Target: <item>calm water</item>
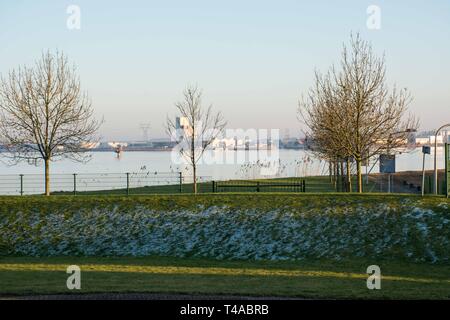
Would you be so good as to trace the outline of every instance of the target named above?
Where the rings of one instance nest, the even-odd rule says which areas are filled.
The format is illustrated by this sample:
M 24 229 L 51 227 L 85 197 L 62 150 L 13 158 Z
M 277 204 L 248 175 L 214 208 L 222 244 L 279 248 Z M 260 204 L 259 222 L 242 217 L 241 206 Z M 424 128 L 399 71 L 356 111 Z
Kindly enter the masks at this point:
M 273 177 L 319 175 L 327 174 L 327 163 L 316 159 L 309 153 L 302 150 L 281 150 L 273 152 L 251 150 L 249 151 L 213 151 L 206 155 L 204 163 L 199 164 L 199 175 L 204 176 L 217 180 L 240 178 Z M 183 172 L 189 175 L 189 166 L 177 163 L 177 159 L 168 151 L 156 151 L 152 152 L 124 152 L 119 159 L 114 152 L 91 152 L 91 160 L 86 164 L 74 162 L 68 159 L 53 162 L 51 166 L 51 173 L 56 174 L 90 173 L 161 172 Z M 422 150 L 418 148 L 408 153 L 404 153 L 397 156 L 397 171 L 422 170 Z M 25 163 L 9 166 L 3 158 L 0 167 L 0 174 L 40 174 L 44 171 L 41 163 L 37 165 Z M 443 148 L 438 148 L 438 162 L 439 168 L 443 168 Z M 427 155 L 426 169 L 433 169 L 433 155 Z M 373 167 L 372 172 L 378 172 L 379 167 L 378 163 Z

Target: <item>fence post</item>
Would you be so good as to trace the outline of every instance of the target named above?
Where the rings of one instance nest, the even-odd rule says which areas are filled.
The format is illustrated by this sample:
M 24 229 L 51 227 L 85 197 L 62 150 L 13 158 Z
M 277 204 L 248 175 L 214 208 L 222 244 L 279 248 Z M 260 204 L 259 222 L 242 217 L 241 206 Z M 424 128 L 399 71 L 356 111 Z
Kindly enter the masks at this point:
M 212 184 L 212 192 L 215 193 L 216 191 L 216 183 L 213 179 Z
M 305 193 L 306 191 L 306 182 L 303 178 L 302 183 L 302 192 Z
M 179 193 L 182 193 L 183 189 L 182 191 L 182 185 L 183 179 L 182 172 L 179 172 Z
M 260 181 L 257 181 L 257 187 L 256 192 L 260 192 Z
M 126 176 L 126 194 L 129 195 L 129 174 L 127 171 Z
M 21 174 L 20 175 L 20 195 L 22 196 L 24 192 L 23 187 L 23 176 L 25 175 Z
M 75 172 L 73 175 L 73 193 L 75 196 L 77 191 L 76 186 L 77 188 L 76 182 L 76 178 L 77 174 Z

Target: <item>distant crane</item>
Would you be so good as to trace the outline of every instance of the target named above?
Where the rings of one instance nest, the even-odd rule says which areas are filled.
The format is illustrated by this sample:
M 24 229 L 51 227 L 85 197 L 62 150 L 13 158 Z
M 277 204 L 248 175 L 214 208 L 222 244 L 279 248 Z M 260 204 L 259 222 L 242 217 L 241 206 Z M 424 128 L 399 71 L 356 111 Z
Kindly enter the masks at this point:
M 149 140 L 149 130 L 151 127 L 150 123 L 141 123 L 140 126 L 141 131 L 142 129 L 143 134 L 143 138 L 145 142 L 148 142 Z

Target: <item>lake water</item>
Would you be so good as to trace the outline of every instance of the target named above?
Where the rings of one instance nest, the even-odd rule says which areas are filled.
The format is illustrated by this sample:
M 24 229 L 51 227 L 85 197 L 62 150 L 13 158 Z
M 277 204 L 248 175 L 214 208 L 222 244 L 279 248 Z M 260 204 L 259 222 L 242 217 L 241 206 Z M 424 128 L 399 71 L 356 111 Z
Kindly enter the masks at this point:
M 246 151 L 212 151 L 205 155 L 205 160 L 199 164 L 198 174 L 215 180 L 223 180 L 237 178 L 248 178 L 273 177 L 323 175 L 327 174 L 328 166 L 326 162 L 315 159 L 312 154 L 303 150 L 284 150 L 268 151 L 254 150 Z M 152 151 L 150 152 L 123 152 L 119 159 L 114 152 L 91 152 L 91 160 L 87 163 L 78 163 L 68 159 L 57 160 L 51 164 L 51 174 L 65 174 L 82 173 L 86 174 L 97 173 L 181 172 L 189 176 L 189 166 L 181 164 L 171 151 Z M 407 153 L 403 153 L 397 156 L 396 171 L 422 170 L 422 150 L 418 148 Z M 2 156 L 0 166 L 0 175 L 37 174 L 43 174 L 43 164 L 35 164 L 22 163 L 12 166 L 5 164 L 5 160 Z M 444 168 L 444 153 L 443 148 L 438 148 L 438 168 Z M 426 166 L 429 170 L 433 169 L 433 154 L 427 155 Z M 378 172 L 379 164 L 377 163 L 373 166 L 372 173 Z

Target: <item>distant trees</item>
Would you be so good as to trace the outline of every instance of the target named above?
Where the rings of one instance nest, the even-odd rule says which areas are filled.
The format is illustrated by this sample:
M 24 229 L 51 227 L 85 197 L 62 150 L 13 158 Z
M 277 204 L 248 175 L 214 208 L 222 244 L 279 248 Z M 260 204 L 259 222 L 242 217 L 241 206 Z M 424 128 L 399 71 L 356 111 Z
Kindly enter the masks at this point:
M 313 86 L 299 104 L 299 116 L 307 128 L 307 134 L 312 140 L 316 151 L 321 157 L 331 161 L 335 160 L 347 162 L 347 180 L 350 184 L 349 159 L 356 161 L 357 181 L 357 191 L 362 193 L 362 163 L 372 157 L 396 148 L 403 145 L 408 136 L 410 131 L 417 129 L 418 121 L 412 116 L 407 114 L 407 107 L 411 100 L 411 96 L 406 89 L 388 89 L 385 76 L 386 70 L 384 57 L 376 57 L 370 44 L 357 35 L 351 37 L 350 48 L 344 46 L 339 67 L 332 66 L 326 74 L 316 72 Z
M 81 162 L 87 158 L 82 153 L 88 144 L 94 142 L 96 133 L 101 123 L 93 119 L 93 111 L 87 95 L 81 92 L 79 79 L 75 73 L 75 68 L 69 66 L 67 57 L 62 53 L 56 53 L 46 52 L 36 63 L 32 68 L 24 67 L 10 72 L 8 76 L 0 78 L 0 133 L 1 141 L 7 149 L 9 155 L 13 161 L 36 159 L 43 160 L 45 168 L 45 194 L 50 196 L 50 162 L 62 156 L 68 157 Z
M 183 158 L 188 162 L 192 169 L 193 173 L 193 179 L 194 193 L 197 193 L 197 164 L 205 151 L 216 138 L 223 133 L 226 123 L 220 111 L 215 114 L 212 110 L 212 106 L 206 107 L 202 106 L 202 92 L 197 86 L 188 86 L 183 93 L 183 100 L 175 104 L 179 118 L 179 123 L 168 117 L 166 125 L 167 132 L 178 144 L 176 149 Z

